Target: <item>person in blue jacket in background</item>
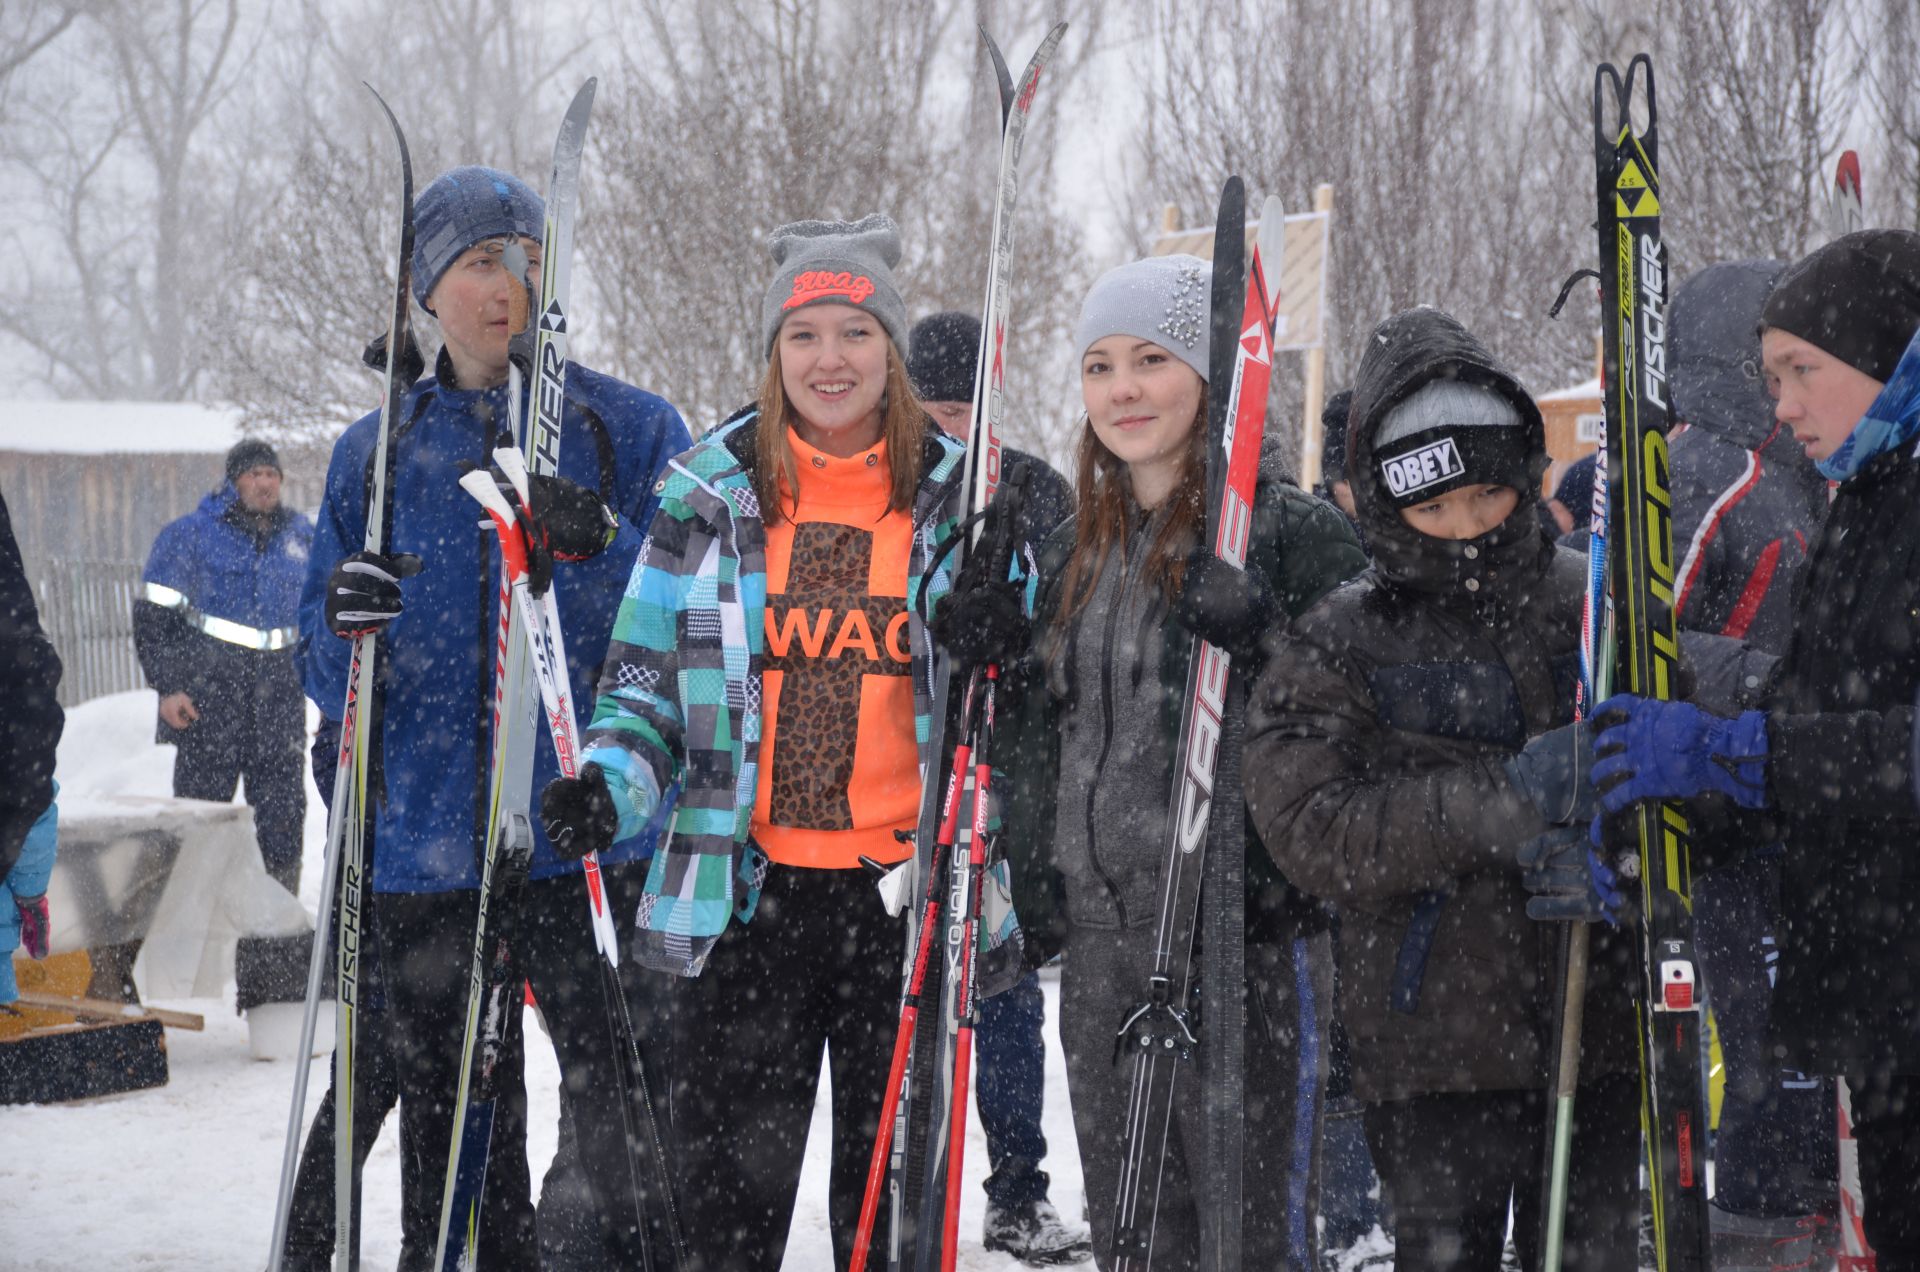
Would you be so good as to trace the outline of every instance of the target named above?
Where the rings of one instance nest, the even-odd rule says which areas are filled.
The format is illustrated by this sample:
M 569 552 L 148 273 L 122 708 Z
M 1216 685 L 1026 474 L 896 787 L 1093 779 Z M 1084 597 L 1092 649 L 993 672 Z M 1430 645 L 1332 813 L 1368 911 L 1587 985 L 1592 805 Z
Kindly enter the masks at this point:
M 305 691 L 331 717 L 344 701 L 351 635 L 372 630 L 381 636 L 377 784 L 370 927 L 386 993 L 383 1035 L 394 1056 L 401 1104 L 404 1270 L 429 1266 L 436 1237 L 458 1074 L 487 815 L 498 585 L 498 541 L 457 479 L 508 439 L 508 299 L 515 285 L 502 254 L 517 239 L 532 262 L 526 284 L 538 294 L 543 203 L 520 179 L 472 165 L 441 174 L 416 200 L 413 295 L 438 321 L 445 341 L 432 375 L 410 389 L 392 426 L 391 520 L 384 555 L 362 552 L 379 414 L 357 420 L 335 445 L 300 607 Z M 616 609 L 653 510 L 655 474 L 692 441 L 679 415 L 664 399 L 570 363 L 557 477 L 534 479 L 557 566 L 554 576 L 574 698 L 589 703 Z M 630 1186 L 617 1083 L 619 1050 L 601 995 L 579 863 L 557 858 L 534 818 L 535 856 L 520 908 L 518 957 L 548 1025 L 607 1247 L 621 1266 L 637 1266 L 642 1218 Z M 525 1100 L 518 1043 L 504 1060 L 505 1090 L 497 1105 L 477 1253 L 485 1267 L 538 1266 L 525 1150 Z M 302 1187 L 288 1241 L 289 1266 L 323 1262 L 331 1235 L 331 1189 Z M 602 856 L 615 914 L 633 914 L 656 833 L 652 826 Z M 301 1175 L 330 1173 L 332 1120 L 310 1135 Z M 535 743 L 534 790 L 558 775 L 545 729 Z M 379 1121 L 355 1118 L 356 1155 L 370 1148 Z M 630 1007 L 643 1018 L 648 992 L 639 988 Z
M 304 703 L 295 651 L 299 601 L 313 535 L 312 520 L 283 504 L 281 461 L 268 441 L 247 437 L 228 450 L 223 481 L 189 513 L 165 525 L 154 540 L 132 608 L 136 650 L 147 680 L 159 695 L 157 741 L 176 746 L 172 793 L 179 798 L 229 803 L 243 782 L 263 865 L 289 891 L 298 893 L 306 799 L 301 762 L 305 728 Z M 237 1010 L 246 1014 L 257 1054 L 276 1054 L 276 1038 L 294 1018 L 304 994 L 310 938 L 242 936 L 236 951 Z
M 305 797 L 301 764 L 304 734 L 304 708 L 295 653 L 298 607 L 313 535 L 312 521 L 281 503 L 282 468 L 271 444 L 252 438 L 239 441 L 226 455 L 224 480 L 194 510 L 162 527 L 151 548 L 133 610 L 136 649 L 147 679 L 159 695 L 158 742 L 177 746 L 172 791 L 179 798 L 230 802 L 243 778 L 263 861 L 270 875 L 292 892 L 298 889 Z

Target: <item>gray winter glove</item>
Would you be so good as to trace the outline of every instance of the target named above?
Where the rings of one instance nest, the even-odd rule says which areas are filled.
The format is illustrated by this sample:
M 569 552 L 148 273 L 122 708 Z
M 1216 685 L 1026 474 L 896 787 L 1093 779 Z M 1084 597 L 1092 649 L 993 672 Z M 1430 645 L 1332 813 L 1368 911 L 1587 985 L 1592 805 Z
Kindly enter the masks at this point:
M 1524 795 L 1544 821 L 1556 826 L 1587 822 L 1593 814 L 1598 801 L 1589 779 L 1593 766 L 1593 727 L 1589 721 L 1553 729 L 1530 740 L 1524 749 L 1504 762 L 1505 770 L 1514 787 Z

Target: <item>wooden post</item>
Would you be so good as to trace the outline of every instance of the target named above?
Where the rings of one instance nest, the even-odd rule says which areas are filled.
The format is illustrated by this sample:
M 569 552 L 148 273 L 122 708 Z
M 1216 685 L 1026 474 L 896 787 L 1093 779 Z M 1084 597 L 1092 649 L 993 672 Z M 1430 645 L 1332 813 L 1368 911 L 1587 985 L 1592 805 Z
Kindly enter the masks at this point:
M 1310 491 L 1321 482 L 1323 443 L 1321 414 L 1324 403 L 1326 362 L 1325 345 L 1328 335 L 1324 324 L 1320 342 L 1306 353 L 1306 380 L 1304 397 L 1301 457 L 1301 485 Z M 1313 207 L 1316 212 L 1328 213 L 1323 249 L 1331 253 L 1331 212 L 1333 204 L 1333 186 L 1322 183 L 1316 188 Z M 1326 274 L 1331 274 L 1331 261 L 1329 257 Z M 1326 313 L 1326 302 L 1322 297 L 1322 312 Z
M 1172 203 L 1167 203 L 1163 207 L 1161 222 L 1161 236 L 1169 236 L 1177 232 L 1180 228 L 1180 214 L 1178 206 Z

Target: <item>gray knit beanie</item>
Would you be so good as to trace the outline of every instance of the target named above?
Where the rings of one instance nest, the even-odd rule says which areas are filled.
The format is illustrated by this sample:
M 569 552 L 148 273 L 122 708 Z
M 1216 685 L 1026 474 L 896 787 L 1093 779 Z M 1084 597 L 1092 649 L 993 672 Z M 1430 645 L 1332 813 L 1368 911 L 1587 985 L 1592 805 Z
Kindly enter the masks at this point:
M 1077 347 L 1082 354 L 1094 343 L 1111 335 L 1130 336 L 1161 345 L 1197 372 L 1203 382 L 1209 379 L 1211 264 L 1191 255 L 1179 254 L 1142 259 L 1111 270 L 1097 280 L 1087 295 L 1076 330 Z
M 778 227 L 769 238 L 770 251 L 777 268 L 763 302 L 763 326 L 766 353 L 770 356 L 781 324 L 788 313 L 815 303 L 848 304 L 868 312 L 880 322 L 903 358 L 908 347 L 907 313 L 890 271 L 899 262 L 901 250 L 898 228 L 892 218 L 874 213 L 855 222 L 807 220 Z

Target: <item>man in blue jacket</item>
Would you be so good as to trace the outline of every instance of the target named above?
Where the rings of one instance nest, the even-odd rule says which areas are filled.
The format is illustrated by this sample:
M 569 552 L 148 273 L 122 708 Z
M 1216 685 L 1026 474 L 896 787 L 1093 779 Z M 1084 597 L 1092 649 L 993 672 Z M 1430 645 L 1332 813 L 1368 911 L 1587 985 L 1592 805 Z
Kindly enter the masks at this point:
M 147 679 L 159 694 L 158 741 L 175 745 L 175 797 L 230 802 L 242 778 L 263 860 L 272 877 L 297 892 L 305 801 L 302 770 L 304 709 L 295 653 L 299 599 L 313 536 L 312 522 L 281 504 L 281 468 L 273 447 L 259 439 L 236 443 L 226 457 L 225 480 L 190 513 L 164 526 L 152 546 L 133 611 L 136 648 Z
M 489 168 L 461 167 L 441 175 L 417 199 L 412 283 L 416 300 L 437 318 L 445 340 L 431 377 L 412 387 L 392 428 L 391 520 L 384 555 L 362 553 L 378 414 L 356 421 L 335 445 L 300 611 L 306 692 L 331 717 L 342 709 L 352 633 L 377 630 L 381 639 L 372 933 L 383 974 L 402 1105 L 403 1269 L 429 1265 L 436 1237 L 458 1070 L 487 811 L 498 590 L 498 541 L 458 482 L 466 465 L 483 465 L 508 434 L 508 302 L 513 287 L 504 250 L 517 239 L 531 260 L 529 284 L 537 294 L 543 203 L 520 179 Z M 668 459 L 692 444 L 678 413 L 662 399 L 577 365 L 569 365 L 557 477 L 534 480 L 557 565 L 554 577 L 575 700 L 590 701 L 616 609 L 654 508 L 653 483 Z M 631 1192 L 617 1091 L 618 1047 L 601 996 L 579 865 L 555 855 L 535 820 L 536 851 L 520 914 L 519 957 L 556 1049 L 584 1164 L 610 1249 L 634 1267 L 641 1220 Z M 524 1147 L 525 1103 L 518 1046 L 503 1062 L 507 1087 L 497 1106 L 478 1248 L 483 1267 L 538 1267 Z M 615 915 L 632 915 L 654 841 L 649 831 L 602 856 Z M 330 1241 L 331 1213 L 297 1217 L 288 1245 L 293 1267 L 323 1252 L 294 1249 L 303 1231 Z M 532 790 L 559 775 L 544 728 L 536 742 Z M 356 1153 L 365 1153 L 379 1127 L 356 1118 Z M 302 1167 L 320 1166 L 313 1135 Z

